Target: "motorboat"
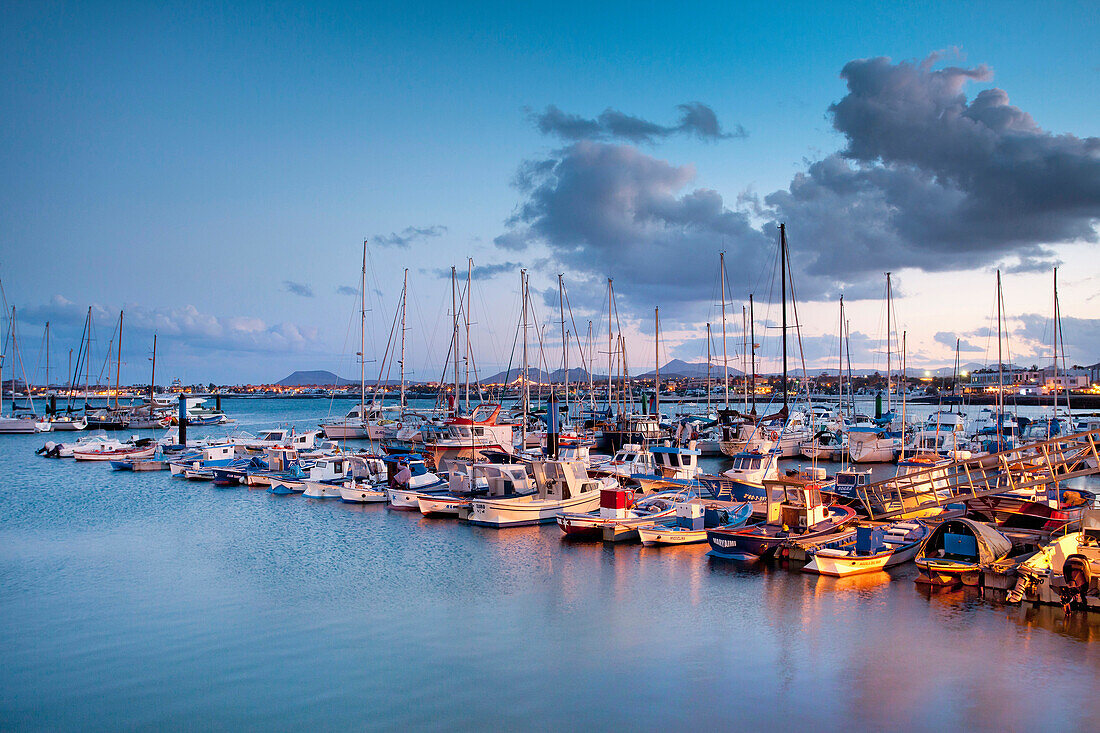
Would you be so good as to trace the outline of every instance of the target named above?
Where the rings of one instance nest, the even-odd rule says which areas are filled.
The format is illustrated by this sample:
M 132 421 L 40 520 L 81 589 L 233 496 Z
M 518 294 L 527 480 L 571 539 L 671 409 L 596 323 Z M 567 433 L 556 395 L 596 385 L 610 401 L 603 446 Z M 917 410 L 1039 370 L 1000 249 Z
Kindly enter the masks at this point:
M 1067 610 L 1100 610 L 1100 509 L 1091 508 L 1083 512 L 1078 530 L 1056 535 L 1036 553 L 1016 567 L 1016 573 L 1019 578 L 1014 588 L 1008 594 L 1007 599 L 1011 604 L 1026 601 L 1061 605 Z
M 123 459 L 140 459 L 151 458 L 156 452 L 158 447 L 152 439 L 140 439 L 132 443 L 124 444 L 118 447 L 104 446 L 74 449 L 71 457 L 78 461 L 109 461 Z
M 303 488 L 302 493 L 304 497 L 321 499 L 334 498 L 341 498 L 341 488 L 347 479 L 351 468 L 350 463 L 345 456 L 334 456 L 316 459 L 310 468 L 306 477 L 301 480 Z M 276 482 L 272 482 L 272 490 L 274 491 Z
M 608 476 L 597 478 L 589 477 L 584 462 L 572 460 L 546 460 L 533 462 L 531 466 L 535 491 L 520 496 L 500 498 L 489 497 L 471 500 L 468 519 L 472 524 L 495 527 L 517 526 L 553 522 L 560 512 L 586 512 L 598 507 L 601 489 L 619 487 L 618 479 Z
M 635 528 L 642 544 L 646 546 L 695 544 L 707 541 L 707 530 L 721 527 L 730 529 L 744 526 L 750 519 L 753 513 L 753 507 L 750 501 L 736 503 L 695 499 L 688 503 L 702 506 L 702 519 L 700 523 L 698 510 L 686 509 L 681 505 L 677 506 L 675 518 L 670 518 L 662 521 L 639 525 Z
M 380 441 L 385 438 L 386 430 L 394 421 L 384 419 L 381 410 L 375 407 L 364 404 L 357 404 L 347 413 L 343 419 L 320 424 L 326 438 L 333 439 L 364 439 L 374 441 Z
M 761 501 L 766 500 L 765 481 L 778 478 L 779 451 L 774 449 L 767 452 L 748 451 L 737 454 L 733 457 L 732 466 L 719 476 L 701 476 L 700 480 L 709 487 L 714 497 L 718 499 L 727 499 L 733 501 Z
M 388 456 L 384 458 L 390 476 L 387 489 L 387 499 L 391 508 L 414 511 L 419 509 L 419 499 L 421 494 L 426 493 L 440 494 L 446 492 L 449 488 L 446 480 L 437 473 L 430 471 L 423 458 L 417 454 L 404 454 L 395 456 Z M 395 477 L 399 474 L 402 462 L 406 465 L 412 475 L 405 484 L 398 483 Z
M 640 444 L 628 443 L 621 446 L 614 454 L 609 462 L 599 467 L 599 472 L 615 476 L 621 479 L 629 479 L 636 475 L 655 474 L 656 468 L 654 458 L 649 449 Z
M 702 472 L 698 465 L 699 451 L 692 440 L 685 446 L 660 445 L 649 449 L 656 463 L 656 471 L 651 474 L 632 475 L 632 481 L 640 486 L 644 494 L 666 489 L 687 488 L 702 488 L 698 478 Z
M 709 556 L 727 559 L 752 560 L 771 557 L 781 545 L 792 540 L 810 540 L 830 534 L 855 520 L 855 509 L 841 505 L 825 505 L 822 500 L 821 485 L 818 481 L 800 477 L 784 477 L 764 480 L 767 509 L 765 522 L 748 527 L 732 529 L 720 528 L 706 531 L 710 548 Z
M 387 471 L 385 462 L 381 457 L 373 456 L 350 455 L 348 459 L 351 468 L 349 476 L 340 486 L 339 491 L 341 499 L 348 503 L 383 503 L 387 502 L 386 485 Z
M 1011 540 L 991 525 L 966 518 L 959 518 L 946 521 L 937 526 L 924 541 L 918 551 L 915 561 L 919 571 L 915 583 L 939 586 L 951 586 L 959 584 L 974 586 L 979 584 L 983 567 L 1009 556 L 1013 546 Z
M 176 476 L 184 475 L 187 470 L 191 470 L 197 477 L 199 469 L 211 470 L 215 467 L 227 466 L 238 458 L 236 448 L 233 443 L 222 443 L 205 447 L 200 450 L 185 453 L 170 462 L 171 475 Z M 211 472 L 210 479 L 214 478 Z
M 497 463 L 479 463 L 467 465 L 453 463 L 448 476 L 448 488 L 445 492 L 420 494 L 417 501 L 420 512 L 426 516 L 453 516 L 463 518 L 469 517 L 471 502 L 477 498 L 513 498 L 533 493 L 534 485 L 525 464 Z
M 589 512 L 563 512 L 558 514 L 557 523 L 562 532 L 569 538 L 600 537 L 606 541 L 620 541 L 638 538 L 637 526 L 649 524 L 674 516 L 678 505 L 686 503 L 697 496 L 694 490 L 686 488 L 664 491 L 637 499 L 631 490 L 616 487 L 602 489 L 598 508 Z
M 483 403 L 476 406 L 469 416 L 455 416 L 448 419 L 445 424 L 447 436 L 425 446 L 424 450 L 437 470 L 445 471 L 454 460 L 475 461 L 484 458 L 485 452 L 498 452 L 511 453 L 515 452 L 514 439 L 514 425 L 497 423 L 502 406 L 491 403 Z
M 856 526 L 854 536 L 838 544 L 811 550 L 811 560 L 801 571 L 837 577 L 881 571 L 910 561 L 914 559 L 922 542 L 930 531 L 928 525 L 918 520 L 904 520 L 880 526 Z

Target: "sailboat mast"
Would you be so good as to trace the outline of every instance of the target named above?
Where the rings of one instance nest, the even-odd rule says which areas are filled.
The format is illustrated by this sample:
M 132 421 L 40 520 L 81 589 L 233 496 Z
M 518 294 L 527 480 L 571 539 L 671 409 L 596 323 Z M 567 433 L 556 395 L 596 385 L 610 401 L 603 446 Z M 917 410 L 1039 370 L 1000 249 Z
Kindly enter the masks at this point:
M 567 418 L 569 413 L 569 381 L 568 358 L 568 347 L 564 316 L 564 295 L 563 274 L 558 274 L 559 290 L 559 316 L 561 324 L 561 330 L 563 347 L 564 391 L 564 398 Z
M 156 350 L 157 333 L 154 334 L 151 371 L 151 377 L 149 391 L 149 415 L 151 421 L 154 415 L 154 397 Z
M 998 452 L 1001 448 L 1003 409 L 1003 390 L 1004 386 L 1003 375 L 1002 338 L 1001 279 L 999 268 L 996 273 L 996 284 L 998 339 L 998 395 L 997 399 L 998 413 L 996 417 L 997 431 L 997 446 Z
M 466 412 L 470 411 L 469 400 L 470 376 L 470 342 L 469 338 L 470 326 L 471 291 L 472 275 L 472 258 L 468 258 L 468 272 L 466 288 L 466 303 L 464 317 L 466 342 L 465 345 L 465 394 L 464 398 Z
M 360 347 L 359 358 L 361 369 L 361 398 L 359 414 L 362 420 L 365 416 L 365 279 L 367 248 L 367 240 L 364 240 L 362 259 L 361 276 L 361 343 Z
M 452 264 L 452 303 L 453 325 L 453 369 L 454 391 L 454 413 L 457 417 L 459 413 L 458 401 L 459 403 L 459 373 L 458 369 L 459 329 L 458 325 L 459 321 L 457 306 L 457 281 L 456 268 Z
M 707 361 L 706 384 L 706 412 L 708 416 L 710 415 L 711 401 L 711 363 L 712 359 L 711 350 L 711 324 L 706 322 L 707 342 Z
M 660 336 L 659 307 L 655 307 L 655 373 L 654 382 L 655 392 L 654 413 L 659 419 L 660 411 L 660 383 L 659 364 L 660 356 L 659 352 Z
M 840 297 L 840 317 L 838 333 L 839 338 L 838 347 L 838 408 L 843 415 L 844 378 L 843 371 L 844 331 L 844 311 L 843 294 Z
M 886 271 L 887 285 L 886 344 L 887 368 L 887 411 L 889 412 L 892 408 L 891 385 L 891 373 L 892 369 L 891 356 L 891 297 L 892 293 L 891 278 L 891 273 Z
M 589 319 L 588 324 L 587 340 L 586 338 L 588 353 L 588 369 L 589 403 L 592 410 L 595 410 L 596 402 L 594 387 L 594 378 L 593 374 L 594 364 L 594 349 L 593 322 Z
M 615 340 L 612 334 L 612 302 L 613 296 L 612 287 L 613 279 L 608 277 L 608 335 L 609 339 L 608 358 L 608 410 L 611 411 L 612 407 L 613 392 L 612 367 L 613 352 L 616 345 Z
M 901 390 L 902 408 L 902 428 L 901 451 L 901 460 L 904 461 L 905 457 L 905 441 L 906 411 L 906 406 L 907 402 L 906 397 L 907 386 L 906 357 L 907 351 L 906 347 L 907 331 L 903 331 L 902 338 L 902 374 L 899 389 Z
M 756 349 L 755 338 L 754 307 L 754 296 L 750 292 L 749 299 L 749 317 L 751 362 L 751 384 L 750 388 L 751 398 L 751 411 L 755 414 L 756 402 L 756 383 L 757 379 L 755 353 Z
M 787 270 L 786 266 L 787 248 L 785 224 L 779 224 L 781 240 L 780 247 L 780 254 L 782 313 L 782 355 L 783 359 L 782 390 L 784 413 L 786 410 L 788 401 L 787 384 L 788 365 L 787 346 L 787 305 L 786 301 L 787 279 Z
M 719 275 L 720 279 L 721 301 L 722 325 L 723 363 L 724 399 L 724 409 L 729 410 L 728 361 L 726 331 L 726 293 L 725 289 L 726 279 L 725 274 L 724 251 L 720 253 L 720 270 Z
M 49 321 L 47 321 L 45 325 L 45 346 L 46 350 L 45 367 L 45 387 L 48 393 L 50 384 L 49 377 L 49 356 L 50 352 L 49 345 L 50 336 Z
M 400 372 L 401 385 L 400 388 L 400 404 L 399 406 L 402 411 L 405 409 L 406 399 L 405 363 L 406 348 L 405 350 L 406 338 L 405 334 L 406 328 L 407 286 L 408 268 L 404 268 L 404 272 L 401 305 L 401 349 Z
M 120 311 L 119 329 L 118 340 L 118 349 L 116 367 L 115 409 L 118 409 L 118 401 L 120 386 L 120 374 L 121 356 L 123 332 L 123 319 L 124 311 Z
M 1053 402 L 1053 409 L 1052 422 L 1057 416 L 1057 408 L 1059 387 L 1058 380 L 1058 355 L 1059 333 L 1058 301 L 1057 278 L 1057 267 L 1054 267 L 1053 274 L 1053 295 L 1054 323 L 1053 332 L 1054 356 L 1053 375 L 1054 379 Z M 1053 426 L 1053 422 L 1048 423 L 1048 439 L 1050 436 L 1050 431 Z
M 742 304 L 742 338 L 741 361 L 741 372 L 743 392 L 743 407 L 747 412 L 749 399 L 748 394 L 748 383 L 747 348 L 748 330 L 746 306 Z

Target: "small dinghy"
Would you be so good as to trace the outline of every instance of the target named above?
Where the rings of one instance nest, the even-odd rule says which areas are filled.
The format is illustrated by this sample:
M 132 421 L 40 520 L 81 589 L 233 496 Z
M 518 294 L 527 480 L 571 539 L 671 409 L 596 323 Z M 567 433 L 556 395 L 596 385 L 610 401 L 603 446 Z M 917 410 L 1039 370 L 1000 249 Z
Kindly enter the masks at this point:
M 641 542 L 644 546 L 696 544 L 707 541 L 707 530 L 721 527 L 727 529 L 737 528 L 746 524 L 752 516 L 753 508 L 751 502 L 732 503 L 726 502 L 710 502 L 698 499 L 683 505 L 678 505 L 675 519 L 639 525 L 636 529 Z M 701 506 L 702 514 L 697 510 L 688 507 Z
M 771 557 L 781 545 L 790 540 L 806 540 L 824 536 L 854 521 L 856 514 L 854 508 L 838 505 L 825 506 L 821 499 L 821 484 L 814 480 L 796 476 L 764 481 L 767 504 L 767 520 L 763 523 L 744 528 L 733 529 L 721 528 L 706 531 L 711 548 L 708 554 L 713 557 L 740 560 L 752 560 Z
M 902 564 L 915 558 L 921 543 L 928 535 L 930 531 L 927 525 L 918 520 L 905 520 L 877 527 L 861 526 L 856 528 L 855 535 L 832 547 L 822 547 L 814 551 L 811 561 L 801 569 L 805 572 L 838 577 L 879 571 Z
M 983 567 L 1008 556 L 1013 547 L 1010 539 L 990 525 L 964 518 L 946 521 L 935 528 L 920 547 L 915 562 L 920 572 L 915 583 L 939 586 L 952 586 L 960 583 L 975 586 L 979 584 Z
M 646 525 L 675 516 L 678 505 L 685 504 L 698 495 L 692 489 L 684 489 L 661 492 L 635 500 L 633 492 L 620 488 L 605 488 L 600 491 L 600 505 L 597 510 L 585 513 L 573 512 L 564 512 L 558 515 L 557 524 L 567 538 L 601 538 L 607 541 L 620 541 L 638 538 L 638 526 Z

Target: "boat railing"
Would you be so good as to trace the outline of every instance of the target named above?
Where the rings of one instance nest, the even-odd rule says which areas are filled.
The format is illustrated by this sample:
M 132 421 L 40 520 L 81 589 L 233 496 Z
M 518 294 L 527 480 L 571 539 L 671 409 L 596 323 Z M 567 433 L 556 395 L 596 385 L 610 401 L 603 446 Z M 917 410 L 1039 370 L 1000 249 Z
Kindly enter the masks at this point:
M 1088 431 L 1029 444 L 990 454 L 933 465 L 858 488 L 857 493 L 869 516 L 876 520 L 907 516 L 992 494 L 1040 487 L 1078 477 L 1100 473 L 1100 431 Z

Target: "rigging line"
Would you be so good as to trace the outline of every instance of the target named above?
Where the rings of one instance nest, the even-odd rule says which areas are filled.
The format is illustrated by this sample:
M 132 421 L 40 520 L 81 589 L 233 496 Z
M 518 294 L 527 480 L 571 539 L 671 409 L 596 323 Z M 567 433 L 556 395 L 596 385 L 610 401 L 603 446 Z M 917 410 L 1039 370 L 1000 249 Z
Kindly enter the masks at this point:
M 586 377 L 591 377 L 591 371 L 587 360 L 586 360 L 584 351 L 571 307 L 568 290 L 563 284 L 563 292 L 565 296 L 566 303 L 574 333 L 577 337 L 575 338 L 577 349 L 581 363 L 581 365 L 584 370 Z

